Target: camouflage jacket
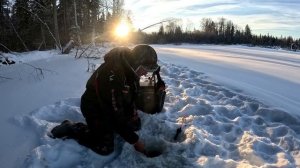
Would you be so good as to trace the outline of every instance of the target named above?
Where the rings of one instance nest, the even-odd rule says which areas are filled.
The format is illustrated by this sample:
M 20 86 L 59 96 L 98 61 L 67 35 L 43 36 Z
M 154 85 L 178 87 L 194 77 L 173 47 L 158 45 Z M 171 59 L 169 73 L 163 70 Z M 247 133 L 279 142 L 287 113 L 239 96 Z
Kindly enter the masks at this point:
M 132 129 L 128 127 L 128 123 L 133 116 L 135 115 L 136 111 L 134 103 L 134 98 L 136 97 L 137 87 L 137 83 L 135 77 L 124 69 L 120 69 L 114 70 L 111 65 L 107 63 L 104 63 L 95 71 L 87 82 L 86 86 L 86 90 L 81 99 L 81 104 L 91 106 L 92 106 L 96 109 L 92 111 L 82 111 L 83 115 L 87 118 L 92 117 L 99 119 L 99 122 L 103 122 L 108 123 L 104 126 L 108 128 L 113 128 L 118 134 L 131 144 L 135 143 L 139 137 Z

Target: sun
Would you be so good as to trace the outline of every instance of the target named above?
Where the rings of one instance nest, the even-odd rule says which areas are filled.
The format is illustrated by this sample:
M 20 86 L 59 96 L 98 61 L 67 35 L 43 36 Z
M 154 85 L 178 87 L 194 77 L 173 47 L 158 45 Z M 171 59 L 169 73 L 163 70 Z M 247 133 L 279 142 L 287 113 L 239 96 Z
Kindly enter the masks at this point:
M 129 27 L 128 23 L 124 20 L 122 20 L 117 26 L 115 30 L 115 35 L 119 37 L 122 37 L 123 38 L 127 36 L 129 32 Z

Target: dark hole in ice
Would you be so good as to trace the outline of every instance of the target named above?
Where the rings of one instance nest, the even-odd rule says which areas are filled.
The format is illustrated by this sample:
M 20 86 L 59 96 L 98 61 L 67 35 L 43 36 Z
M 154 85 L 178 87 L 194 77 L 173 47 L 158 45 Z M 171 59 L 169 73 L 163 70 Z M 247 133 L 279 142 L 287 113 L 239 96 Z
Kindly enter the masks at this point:
M 145 142 L 145 146 L 146 154 L 148 157 L 155 157 L 159 156 L 165 152 L 166 148 L 166 142 L 163 140 L 159 138 L 154 137 L 150 137 L 152 138 L 148 138 Z

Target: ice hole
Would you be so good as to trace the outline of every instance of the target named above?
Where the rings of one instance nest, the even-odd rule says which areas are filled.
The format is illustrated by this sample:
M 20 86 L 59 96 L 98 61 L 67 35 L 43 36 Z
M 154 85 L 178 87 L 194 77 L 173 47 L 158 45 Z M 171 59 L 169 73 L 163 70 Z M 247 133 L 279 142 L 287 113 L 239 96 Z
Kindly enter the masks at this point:
M 167 145 L 165 141 L 157 137 L 148 137 L 146 141 L 145 142 L 145 149 L 147 152 L 153 154 L 151 155 L 156 155 L 155 157 L 160 155 L 164 153 L 166 149 Z

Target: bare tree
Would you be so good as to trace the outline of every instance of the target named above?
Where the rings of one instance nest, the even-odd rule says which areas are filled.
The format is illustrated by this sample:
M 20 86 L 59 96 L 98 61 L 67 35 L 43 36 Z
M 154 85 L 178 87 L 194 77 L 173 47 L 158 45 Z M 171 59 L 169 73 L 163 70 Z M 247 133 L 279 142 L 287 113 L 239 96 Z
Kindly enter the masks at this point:
M 56 0 L 52 0 L 53 14 L 54 30 L 55 38 L 57 42 L 56 45 L 56 47 L 60 50 L 62 49 L 60 43 L 59 33 L 58 29 L 57 14 L 57 9 Z

